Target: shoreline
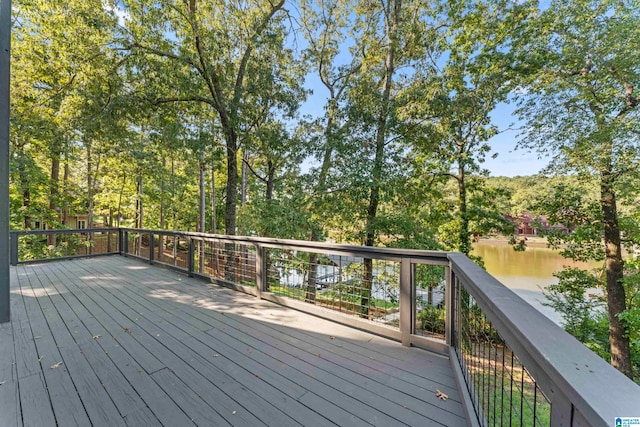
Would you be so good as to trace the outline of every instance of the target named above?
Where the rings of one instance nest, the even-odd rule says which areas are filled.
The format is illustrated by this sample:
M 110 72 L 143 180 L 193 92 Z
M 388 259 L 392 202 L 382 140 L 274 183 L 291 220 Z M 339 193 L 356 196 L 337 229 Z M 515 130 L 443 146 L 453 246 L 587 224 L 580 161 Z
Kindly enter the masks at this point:
M 542 247 L 547 248 L 547 240 L 545 237 L 533 236 L 520 236 L 515 238 L 518 240 L 524 238 L 526 239 L 526 245 L 533 247 Z M 509 245 L 510 237 L 501 236 L 499 237 L 483 237 L 478 239 L 475 243 L 493 243 Z

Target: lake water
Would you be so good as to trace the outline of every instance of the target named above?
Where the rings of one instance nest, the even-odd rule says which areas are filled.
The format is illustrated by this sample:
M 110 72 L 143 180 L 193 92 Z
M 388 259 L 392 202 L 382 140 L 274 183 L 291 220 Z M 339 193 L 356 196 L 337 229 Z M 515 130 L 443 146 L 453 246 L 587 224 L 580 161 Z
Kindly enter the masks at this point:
M 554 272 L 561 270 L 566 266 L 572 266 L 584 268 L 593 268 L 600 267 L 599 263 L 592 262 L 588 263 L 577 263 L 564 258 L 556 251 L 539 244 L 528 246 L 526 250 L 522 252 L 514 251 L 511 245 L 506 242 L 487 240 L 474 243 L 472 254 L 481 256 L 484 260 L 486 270 L 492 275 L 554 321 L 560 324 L 561 316 L 550 308 L 542 305 L 544 298 L 541 290 L 548 286 L 557 283 L 557 279 L 553 276 Z

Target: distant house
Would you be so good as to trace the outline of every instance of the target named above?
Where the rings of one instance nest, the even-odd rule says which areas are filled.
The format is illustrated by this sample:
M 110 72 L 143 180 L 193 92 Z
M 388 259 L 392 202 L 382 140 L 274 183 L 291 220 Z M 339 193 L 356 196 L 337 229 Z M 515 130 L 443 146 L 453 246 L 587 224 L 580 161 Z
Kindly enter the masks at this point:
M 80 214 L 76 215 L 70 215 L 67 220 L 67 227 L 71 229 L 83 229 L 88 228 L 88 214 Z M 32 230 L 45 230 L 50 228 L 45 221 L 39 219 L 32 222 Z M 93 225 L 94 228 L 100 225 L 95 223 Z
M 516 235 L 529 236 L 538 236 L 540 231 L 549 230 L 559 230 L 568 233 L 571 231 L 568 227 L 560 224 L 550 225 L 546 215 L 541 215 L 540 217 L 536 218 L 529 214 L 524 213 L 516 216 L 510 215 L 505 215 L 505 218 L 513 222 L 516 228 Z
M 69 228 L 74 229 L 84 229 L 88 227 L 88 214 L 80 214 L 78 215 L 70 215 L 68 219 L 68 224 Z
M 515 216 L 507 214 L 505 218 L 511 221 L 515 226 L 515 234 L 525 236 L 538 236 L 538 230 L 533 226 L 534 219 L 531 215 L 525 214 L 515 215 Z

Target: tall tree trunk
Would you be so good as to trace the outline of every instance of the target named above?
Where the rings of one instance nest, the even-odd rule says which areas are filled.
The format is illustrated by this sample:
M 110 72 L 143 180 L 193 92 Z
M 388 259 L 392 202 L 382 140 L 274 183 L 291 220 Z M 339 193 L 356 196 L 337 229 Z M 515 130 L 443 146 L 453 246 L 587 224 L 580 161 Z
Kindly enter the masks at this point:
M 18 172 L 20 181 L 20 185 L 22 193 L 22 203 L 24 215 L 24 227 L 26 230 L 30 230 L 32 225 L 31 222 L 30 210 L 31 202 L 30 183 L 25 164 L 26 157 L 21 145 L 15 149 L 18 157 Z
M 60 162 L 61 148 L 59 142 L 55 142 L 52 148 L 51 157 L 50 184 L 49 209 L 54 213 L 59 216 L 59 184 Z M 56 247 L 56 235 L 48 235 L 48 245 Z
M 125 171 L 125 173 L 123 173 L 122 184 L 119 193 L 117 211 L 117 221 L 116 219 L 117 227 L 119 228 L 121 224 L 121 218 L 122 212 L 121 214 L 122 200 L 123 194 L 126 183 L 127 176 Z
M 467 205 L 466 180 L 466 172 L 464 166 L 460 163 L 462 162 L 459 158 L 458 163 L 458 174 L 457 178 L 460 220 L 461 221 L 459 233 L 459 245 L 458 250 L 468 256 L 471 250 L 471 245 L 469 231 L 469 221 Z M 464 145 L 459 145 L 461 150 Z
M 93 166 L 92 161 L 92 157 L 91 144 L 86 142 L 87 158 L 87 200 L 88 204 L 87 217 L 87 228 L 92 230 L 93 226 L 93 213 L 94 207 L 93 192 L 94 188 L 92 180 Z M 88 246 L 86 251 L 90 254 L 91 252 L 91 239 L 90 234 L 87 234 Z
M 160 180 L 160 204 L 159 221 L 159 225 L 161 230 L 165 230 L 165 178 L 166 162 L 166 158 L 163 153 L 162 158 L 162 168 Z M 159 243 L 158 248 L 158 254 L 157 258 L 159 262 L 163 262 L 164 251 L 165 247 L 165 235 L 160 235 Z
M 236 213 L 238 190 L 237 141 L 237 135 L 232 127 L 228 126 L 226 133 L 227 171 L 226 201 L 225 220 L 225 233 L 228 235 L 236 235 Z M 224 265 L 225 275 L 225 279 L 231 282 L 235 282 L 235 273 L 236 269 L 235 256 L 236 249 L 234 243 L 225 243 L 225 261 Z
M 199 211 L 197 227 L 196 228 L 198 232 L 205 232 L 206 214 L 205 210 L 206 204 L 205 181 L 205 167 L 204 150 L 200 148 L 199 153 Z
M 211 219 L 211 233 L 215 234 L 217 229 L 217 225 L 216 221 L 217 211 L 216 207 L 217 201 L 216 194 L 215 163 L 216 162 L 212 161 L 211 174 L 211 210 L 212 214 Z
M 365 241 L 365 246 L 373 246 L 377 235 L 376 220 L 381 191 L 381 181 L 384 175 L 384 151 L 386 139 L 386 130 L 388 121 L 392 84 L 395 71 L 395 55 L 397 34 L 401 8 L 402 0 L 388 0 L 388 3 L 384 4 L 386 17 L 385 21 L 386 29 L 387 49 L 385 61 L 385 71 L 382 97 L 377 121 L 374 160 L 372 170 L 372 186 L 370 191 L 365 228 L 366 232 Z M 373 277 L 373 260 L 364 258 L 363 287 L 360 302 L 360 309 L 362 317 L 368 317 Z
M 69 182 L 70 169 L 69 164 L 69 156 L 66 152 L 65 157 L 63 177 L 63 190 L 65 202 L 62 211 L 62 224 L 68 227 L 70 212 L 68 200 L 70 199 Z
M 93 169 L 92 156 L 91 145 L 86 143 L 87 157 L 87 203 L 88 209 L 87 216 L 88 214 L 87 223 L 87 228 L 93 228 L 93 211 L 94 207 L 93 194 L 93 190 L 94 188 L 92 180 Z
M 622 282 L 623 278 L 623 267 L 620 231 L 617 213 L 617 203 L 613 183 L 614 179 L 610 168 L 601 174 L 601 209 L 604 222 L 604 233 L 606 280 L 607 301 L 609 325 L 609 335 L 611 358 L 611 365 L 632 379 L 632 369 L 630 353 L 630 345 L 627 327 L 626 323 L 618 317 L 626 308 L 626 299 L 625 290 Z
M 160 202 L 159 223 L 160 229 L 163 230 L 165 229 L 165 176 L 166 162 L 166 158 L 163 154 L 162 159 L 162 169 L 160 187 Z
M 234 129 L 229 126 L 226 130 L 226 146 L 227 168 L 226 202 L 225 207 L 225 233 L 228 235 L 236 235 L 236 213 L 238 190 L 237 188 L 238 184 L 237 146 L 237 135 Z
M 325 137 L 325 142 L 323 158 L 316 188 L 311 203 L 310 209 L 313 214 L 321 208 L 321 202 L 326 190 L 326 184 L 331 164 L 334 146 L 334 119 L 337 108 L 337 102 L 334 89 L 327 81 L 331 96 L 328 109 L 326 126 L 324 131 Z M 316 282 L 319 256 L 316 252 L 309 253 L 308 280 L 306 288 L 305 301 L 309 303 L 315 304 L 317 292 Z M 310 241 L 317 241 L 321 238 L 321 233 L 317 226 L 312 223 Z
M 138 208 L 138 228 L 144 228 L 144 203 L 143 205 L 144 198 L 144 194 L 143 177 L 141 173 L 138 182 L 138 199 L 139 203 Z
M 211 234 L 217 234 L 217 211 L 216 207 L 217 203 L 216 191 L 215 166 L 215 160 L 212 159 L 211 172 Z M 213 254 L 213 277 L 220 277 L 219 269 L 220 271 L 218 260 L 219 256 L 219 252 L 217 246 L 217 241 L 212 244 L 214 249 Z
M 172 150 L 171 157 L 171 194 L 172 224 L 172 228 L 174 231 L 177 229 L 176 222 L 176 210 L 175 187 L 175 163 L 174 154 Z
M 206 204 L 205 181 L 205 162 L 204 149 L 201 148 L 199 152 L 199 212 L 198 231 L 203 233 L 205 232 L 206 216 Z M 205 250 L 205 241 L 199 241 L 199 272 L 204 274 L 205 258 L 204 260 Z
M 240 204 L 243 205 L 247 202 L 248 172 L 247 162 L 249 161 L 249 157 L 247 151 L 243 149 L 242 158 L 243 160 L 241 166 L 241 199 Z
M 137 203 L 137 213 L 136 228 L 143 228 L 144 222 L 144 212 L 143 199 L 144 195 L 143 188 L 143 177 L 141 172 L 138 179 L 138 192 Z M 142 251 L 142 237 L 141 233 L 138 237 L 138 248 L 137 255 L 142 256 L 141 249 Z

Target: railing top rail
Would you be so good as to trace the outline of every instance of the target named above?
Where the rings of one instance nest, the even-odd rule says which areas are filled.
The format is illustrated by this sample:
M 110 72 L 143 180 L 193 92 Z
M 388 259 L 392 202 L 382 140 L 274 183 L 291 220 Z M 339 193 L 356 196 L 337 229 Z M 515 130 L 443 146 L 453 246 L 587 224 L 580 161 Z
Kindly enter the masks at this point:
M 410 258 L 418 260 L 430 261 L 435 264 L 439 264 L 443 265 L 448 264 L 447 256 L 449 252 L 441 251 L 418 250 L 394 248 L 374 247 L 340 244 L 332 243 L 270 238 L 247 236 L 235 236 L 214 234 L 193 232 L 184 232 L 165 230 L 139 229 L 137 228 L 121 228 L 125 231 L 143 233 L 161 233 L 167 235 L 171 235 L 185 237 L 192 237 L 208 239 L 215 239 L 232 242 L 258 244 L 263 246 L 280 248 L 297 249 L 311 251 L 333 251 L 359 255 L 365 257 L 370 254 L 372 257 L 381 255 L 399 259 L 404 258 Z
M 37 230 L 11 230 L 10 233 L 17 236 L 26 235 L 42 235 L 63 234 L 86 233 L 109 232 L 117 232 L 121 229 L 112 227 L 110 228 L 95 228 L 87 229 L 89 228 L 79 229 L 59 229 Z
M 567 399 L 578 412 L 592 424 L 611 424 L 615 417 L 638 415 L 628 412 L 636 411 L 640 405 L 640 388 L 634 383 L 505 286 L 463 254 L 450 252 L 357 246 L 331 243 L 257 237 L 220 235 L 215 234 L 120 227 L 67 230 L 14 230 L 11 235 L 111 232 L 147 233 L 249 244 L 264 247 L 341 254 L 366 258 L 381 258 L 450 266 L 451 270 L 474 299 L 508 346 L 531 374 L 552 404 L 565 405 Z
M 629 411 L 637 411 L 640 406 L 640 387 L 590 350 L 536 309 L 477 265 L 467 257 L 459 253 L 451 253 L 449 257 L 453 273 L 459 278 L 504 340 L 534 377 L 553 405 L 554 394 L 558 391 L 568 398 L 575 408 L 594 425 L 600 422 L 604 425 L 612 424 L 615 417 L 630 416 Z M 603 390 L 616 390 L 613 394 Z

